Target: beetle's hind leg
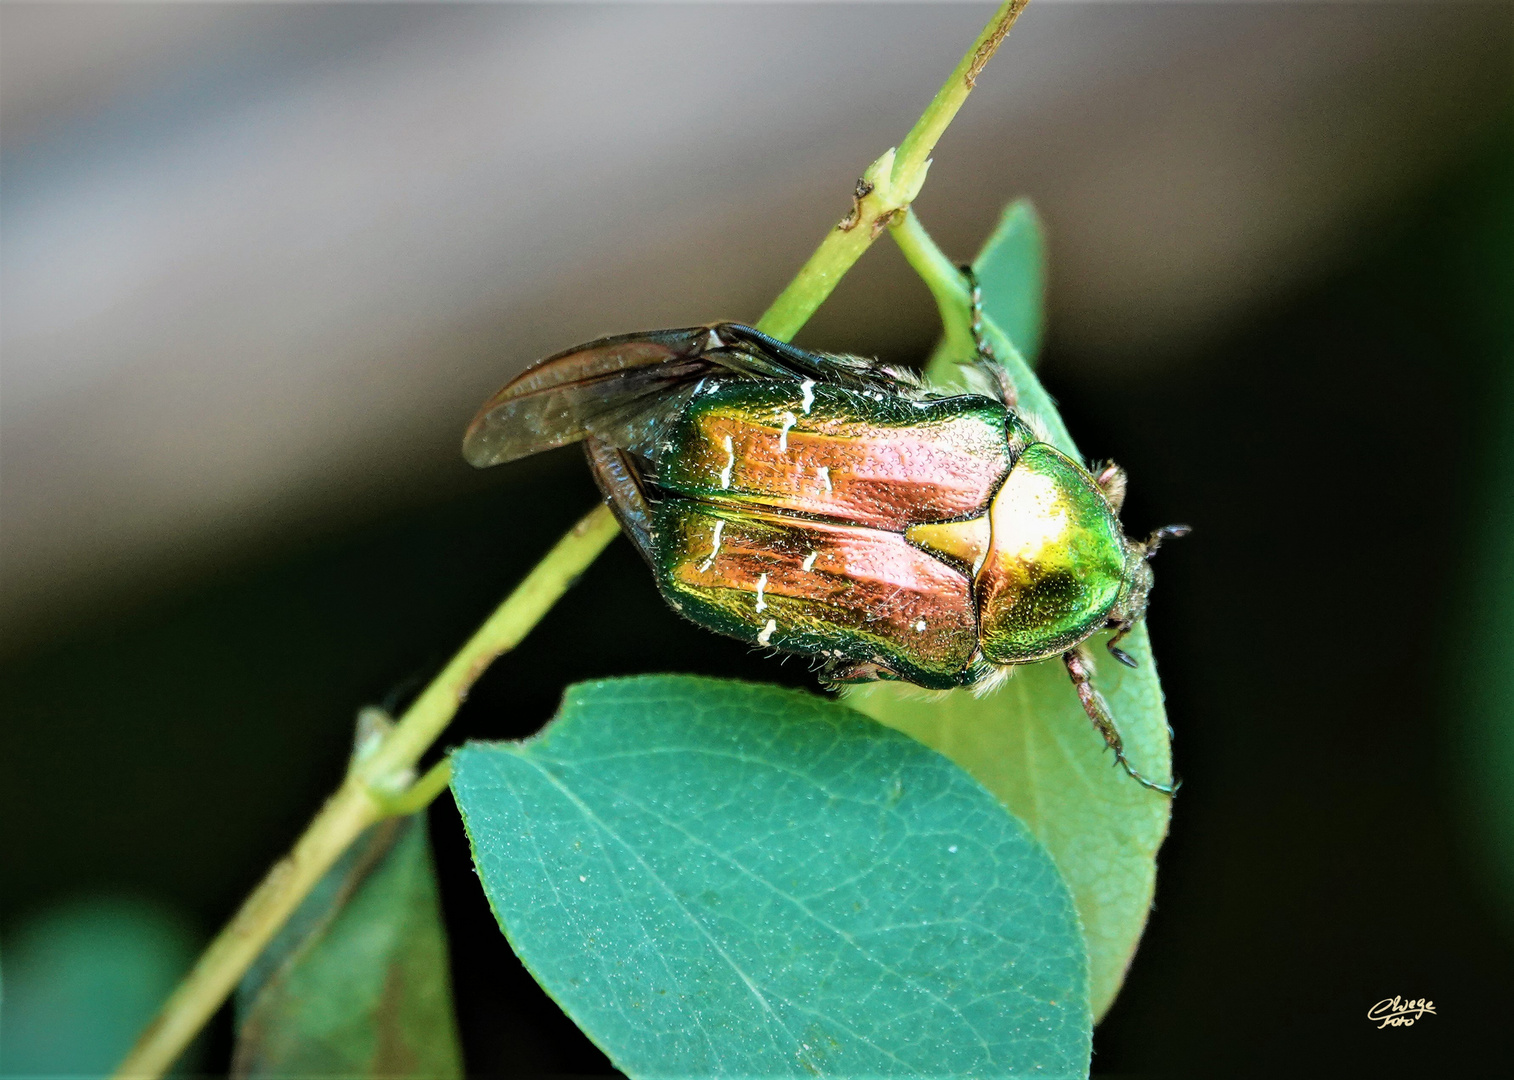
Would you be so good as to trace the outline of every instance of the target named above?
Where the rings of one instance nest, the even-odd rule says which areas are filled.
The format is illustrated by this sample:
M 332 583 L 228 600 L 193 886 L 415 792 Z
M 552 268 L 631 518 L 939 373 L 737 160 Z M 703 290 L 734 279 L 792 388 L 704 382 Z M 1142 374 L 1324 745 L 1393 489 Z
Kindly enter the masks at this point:
M 1128 775 L 1143 786 L 1169 796 L 1175 794 L 1181 784 L 1176 779 L 1170 784 L 1162 784 L 1146 778 L 1131 765 L 1125 754 L 1119 729 L 1102 696 L 1092 685 L 1090 665 L 1086 657 L 1076 648 L 1063 653 L 1063 660 L 1084 711 L 1106 742 L 1106 746 L 1114 752 L 1117 761 Z
M 651 507 L 640 471 L 631 455 L 603 440 L 590 436 L 583 442 L 593 476 L 622 529 L 649 565 L 656 569 L 652 554 L 653 532 Z
M 830 658 L 822 663 L 819 673 L 820 680 L 829 687 L 880 681 L 898 681 L 900 676 L 881 664 L 873 661 L 855 661 Z
M 994 362 L 996 358 L 991 346 L 984 335 L 982 297 L 981 289 L 975 272 L 969 263 L 959 267 L 967 283 L 969 294 L 970 331 L 979 360 Z

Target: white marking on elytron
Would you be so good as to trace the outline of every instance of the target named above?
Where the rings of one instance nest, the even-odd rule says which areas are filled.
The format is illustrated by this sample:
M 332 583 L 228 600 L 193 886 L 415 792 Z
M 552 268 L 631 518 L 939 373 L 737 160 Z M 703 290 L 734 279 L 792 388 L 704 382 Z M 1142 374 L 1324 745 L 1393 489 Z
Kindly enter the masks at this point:
M 728 435 L 724 437 L 723 445 L 729 459 L 720 474 L 722 490 L 730 487 L 735 460 L 732 436 Z
M 802 563 L 802 569 L 808 572 L 812 570 L 819 553 L 812 550 Z
M 826 493 L 831 493 L 833 489 L 829 475 L 829 467 L 820 465 L 817 469 L 817 475 L 822 483 Z
M 764 598 L 764 593 L 767 583 L 768 575 L 764 573 L 758 577 L 756 592 L 756 604 L 755 611 L 760 612 L 766 610 L 768 606 Z
M 777 627 L 775 619 L 769 619 L 760 633 L 757 638 L 758 644 L 765 646 L 769 645 L 771 638 Z
M 713 533 L 713 547 L 708 557 L 699 567 L 701 572 L 708 571 L 717 557 L 721 544 L 722 533 L 725 523 L 725 519 L 717 519 Z
M 924 618 L 918 618 L 914 624 L 914 630 L 917 632 L 923 632 L 926 628 L 927 624 Z
M 813 380 L 805 379 L 801 385 L 802 395 L 801 409 L 805 415 L 809 415 L 811 407 L 814 401 L 813 389 L 816 384 Z
M 797 423 L 797 419 L 793 413 L 787 411 L 782 414 L 784 423 L 781 428 L 779 439 L 779 446 L 780 452 L 787 452 L 788 434 L 789 430 Z

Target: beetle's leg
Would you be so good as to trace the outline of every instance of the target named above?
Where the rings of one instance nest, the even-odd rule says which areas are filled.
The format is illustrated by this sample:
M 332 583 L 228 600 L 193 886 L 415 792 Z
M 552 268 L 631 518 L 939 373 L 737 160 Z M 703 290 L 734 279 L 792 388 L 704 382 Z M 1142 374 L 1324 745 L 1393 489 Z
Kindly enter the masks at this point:
M 970 314 L 970 330 L 978 357 L 992 363 L 996 358 L 990 345 L 984 336 L 982 300 L 981 289 L 975 272 L 969 264 L 963 264 L 959 268 L 965 279 L 969 290 Z
M 629 454 L 600 439 L 590 436 L 583 442 L 593 476 L 622 529 L 646 561 L 656 570 L 652 552 L 653 534 L 651 509 L 640 472 Z
M 984 333 L 981 289 L 975 272 L 970 265 L 964 264 L 958 268 L 966 280 L 969 292 L 970 330 L 974 345 L 978 367 L 990 376 L 998 391 L 998 395 L 1005 406 L 1012 409 L 1017 405 L 1017 390 L 1004 367 L 998 361 Z
M 819 673 L 819 678 L 827 685 L 835 685 L 871 682 L 883 680 L 894 681 L 899 678 L 894 672 L 880 664 L 868 661 L 847 661 L 831 659 L 826 661 Z
M 1124 638 L 1132 629 L 1132 624 L 1128 623 L 1115 623 L 1116 631 L 1106 642 L 1106 649 L 1115 659 L 1127 667 L 1134 668 L 1138 667 L 1137 661 L 1126 652 L 1118 647 L 1118 642 Z
M 1063 660 L 1084 710 L 1115 756 L 1117 761 L 1131 778 L 1145 787 L 1169 796 L 1173 795 L 1181 784 L 1178 780 L 1166 785 L 1148 779 L 1133 768 L 1124 753 L 1123 743 L 1118 727 L 1103 698 L 1092 685 L 1089 663 L 1077 648 L 1063 653 Z
M 1116 515 L 1120 514 L 1127 491 L 1128 481 L 1126 471 L 1111 461 L 1106 463 L 1095 479 L 1097 485 L 1103 493 L 1106 501 Z

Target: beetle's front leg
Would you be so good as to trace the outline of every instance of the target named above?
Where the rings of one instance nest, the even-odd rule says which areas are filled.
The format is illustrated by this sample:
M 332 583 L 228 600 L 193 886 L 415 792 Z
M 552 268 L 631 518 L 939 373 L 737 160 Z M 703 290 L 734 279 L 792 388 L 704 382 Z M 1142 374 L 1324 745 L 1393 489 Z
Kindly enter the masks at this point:
M 1102 492 L 1112 512 L 1118 516 L 1123 506 L 1128 486 L 1128 478 L 1124 470 L 1113 462 L 1109 460 L 1095 477 L 1095 482 Z
M 1087 715 L 1115 755 L 1118 762 L 1130 777 L 1147 788 L 1171 796 L 1176 792 L 1181 782 L 1164 785 L 1148 779 L 1134 769 L 1126 757 L 1119 729 L 1102 696 L 1092 685 L 1090 664 L 1086 656 L 1075 647 L 1063 654 L 1063 660 L 1080 701 Z

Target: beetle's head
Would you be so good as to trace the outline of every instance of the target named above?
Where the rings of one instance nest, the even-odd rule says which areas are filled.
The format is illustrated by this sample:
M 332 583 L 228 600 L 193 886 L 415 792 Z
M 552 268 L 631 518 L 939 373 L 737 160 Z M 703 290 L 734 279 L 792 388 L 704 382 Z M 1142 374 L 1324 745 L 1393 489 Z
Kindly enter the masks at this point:
M 1117 647 L 1117 643 L 1145 614 L 1153 581 L 1153 575 L 1149 562 L 1165 540 L 1186 536 L 1191 530 L 1188 525 L 1178 524 L 1161 527 L 1144 541 L 1126 541 L 1126 564 L 1120 593 L 1109 615 L 1107 626 L 1116 630 L 1106 646 L 1111 655 L 1127 666 L 1135 667 L 1136 663 L 1130 655 Z

